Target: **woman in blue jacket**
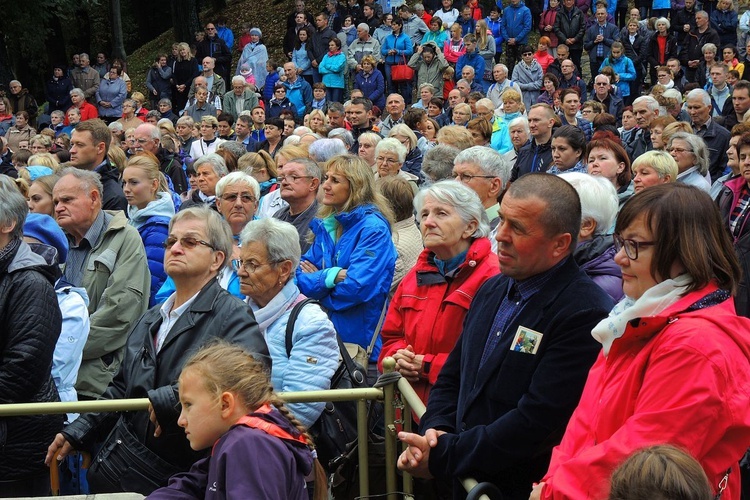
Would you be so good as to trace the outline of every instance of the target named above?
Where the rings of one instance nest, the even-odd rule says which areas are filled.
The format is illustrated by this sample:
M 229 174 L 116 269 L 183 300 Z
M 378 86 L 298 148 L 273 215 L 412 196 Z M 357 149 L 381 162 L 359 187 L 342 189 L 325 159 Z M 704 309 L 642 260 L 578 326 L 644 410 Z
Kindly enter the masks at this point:
M 297 38 L 292 53 L 292 61 L 297 69 L 298 75 L 302 76 L 311 86 L 313 83 L 311 62 L 314 58 L 312 51 L 312 29 L 306 26 L 301 28 L 297 34 Z
M 345 72 L 347 63 L 345 54 L 341 51 L 342 43 L 338 37 L 334 37 L 328 43 L 329 51 L 323 58 L 318 67 L 318 71 L 322 76 L 322 80 L 326 87 L 327 98 L 329 102 L 336 102 L 343 103 L 343 93 L 345 86 Z
M 392 212 L 388 203 L 377 189 L 371 168 L 363 159 L 352 155 L 341 155 L 328 160 L 322 188 L 323 194 L 322 207 L 310 225 L 314 240 L 311 247 L 304 255 L 296 272 L 299 288 L 303 294 L 319 301 L 328 312 L 330 318 L 343 341 L 357 344 L 365 348 L 369 346 L 387 299 L 395 267 L 396 251 L 391 238 Z M 377 361 L 381 346 L 379 337 L 370 356 L 370 361 Z
M 411 105 L 412 87 L 412 81 L 393 82 L 392 77 L 392 66 L 399 64 L 406 64 L 413 53 L 413 45 L 410 37 L 403 32 L 403 22 L 400 17 L 395 17 L 392 22 L 392 33 L 385 38 L 381 47 L 381 53 L 384 57 L 387 86 L 387 92 L 392 93 L 398 93 L 402 95 L 407 105 Z
M 165 250 L 163 244 L 167 237 L 170 219 L 176 212 L 166 180 L 160 172 L 158 159 L 151 153 L 143 152 L 137 154 L 129 159 L 127 167 L 123 170 L 123 189 L 128 205 L 128 216 L 130 224 L 137 229 L 141 237 L 145 248 L 149 270 L 151 275 L 151 289 L 149 303 L 149 308 L 157 303 L 155 297 L 157 292 L 167 278 L 163 265 Z
M 363 57 L 361 63 L 362 69 L 355 76 L 354 88 L 362 90 L 364 96 L 371 100 L 373 104 L 382 110 L 385 109 L 385 83 L 383 75 L 376 67 L 376 62 L 373 56 L 369 55 Z

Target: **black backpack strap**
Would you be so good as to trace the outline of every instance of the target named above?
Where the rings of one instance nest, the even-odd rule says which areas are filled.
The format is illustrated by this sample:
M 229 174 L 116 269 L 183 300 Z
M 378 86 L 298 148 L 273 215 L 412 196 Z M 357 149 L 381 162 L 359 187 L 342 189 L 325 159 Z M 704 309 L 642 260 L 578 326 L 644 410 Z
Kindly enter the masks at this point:
M 318 304 L 318 300 L 307 298 L 294 305 L 288 319 L 285 334 L 285 344 L 287 356 L 288 358 L 290 356 L 292 348 L 292 339 L 295 323 L 299 314 L 304 306 L 310 303 Z

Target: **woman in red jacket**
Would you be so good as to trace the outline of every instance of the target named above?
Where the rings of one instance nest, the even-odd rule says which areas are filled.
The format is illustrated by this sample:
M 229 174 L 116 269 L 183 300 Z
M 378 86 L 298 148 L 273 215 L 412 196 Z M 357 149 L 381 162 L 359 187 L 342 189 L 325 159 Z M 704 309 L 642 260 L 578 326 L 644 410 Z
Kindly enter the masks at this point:
M 618 216 L 614 237 L 617 263 L 622 269 L 625 297 L 591 333 L 604 346 L 601 354 L 592 368 L 578 406 L 570 420 L 561 444 L 553 450 L 550 467 L 542 482 L 535 486 L 530 499 L 606 499 L 613 470 L 633 452 L 653 444 L 670 444 L 686 450 L 701 464 L 715 493 L 723 492 L 722 499 L 740 499 L 740 477 L 738 462 L 750 444 L 750 337 L 750 321 L 737 316 L 732 299 L 740 273 L 739 264 L 718 210 L 708 195 L 694 187 L 679 183 L 654 186 L 630 198 Z
M 464 317 L 477 290 L 486 280 L 499 273 L 499 263 L 496 255 L 492 253 L 488 237 L 490 230 L 487 215 L 475 191 L 456 181 L 442 181 L 420 192 L 414 201 L 425 247 L 416 264 L 404 278 L 394 294 L 382 331 L 383 346 L 378 362 L 382 372 L 382 359 L 391 355 L 397 362 L 396 370 L 409 380 L 422 400 L 426 403 L 429 391 L 460 334 Z

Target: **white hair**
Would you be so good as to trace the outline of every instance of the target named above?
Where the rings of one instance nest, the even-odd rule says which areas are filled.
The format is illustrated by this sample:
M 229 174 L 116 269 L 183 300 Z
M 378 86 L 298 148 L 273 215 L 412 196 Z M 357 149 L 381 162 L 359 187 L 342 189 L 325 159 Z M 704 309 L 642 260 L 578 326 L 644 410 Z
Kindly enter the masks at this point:
M 582 221 L 592 220 L 597 224 L 594 234 L 598 235 L 607 233 L 614 223 L 619 208 L 619 204 L 617 192 L 613 184 L 605 178 L 577 172 L 564 172 L 558 176 L 570 184 L 578 193 L 581 203 Z

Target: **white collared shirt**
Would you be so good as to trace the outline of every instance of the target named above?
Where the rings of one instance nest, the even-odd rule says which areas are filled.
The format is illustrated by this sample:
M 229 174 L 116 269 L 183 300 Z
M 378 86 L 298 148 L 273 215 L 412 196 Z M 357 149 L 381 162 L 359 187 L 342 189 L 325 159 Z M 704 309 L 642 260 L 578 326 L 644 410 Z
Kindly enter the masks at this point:
M 160 309 L 160 314 L 162 318 L 162 323 L 159 328 L 155 342 L 156 353 L 159 352 L 171 329 L 184 312 L 188 310 L 200 292 L 197 293 L 179 307 L 175 309 L 172 309 L 176 298 L 176 291 L 163 303 Z

